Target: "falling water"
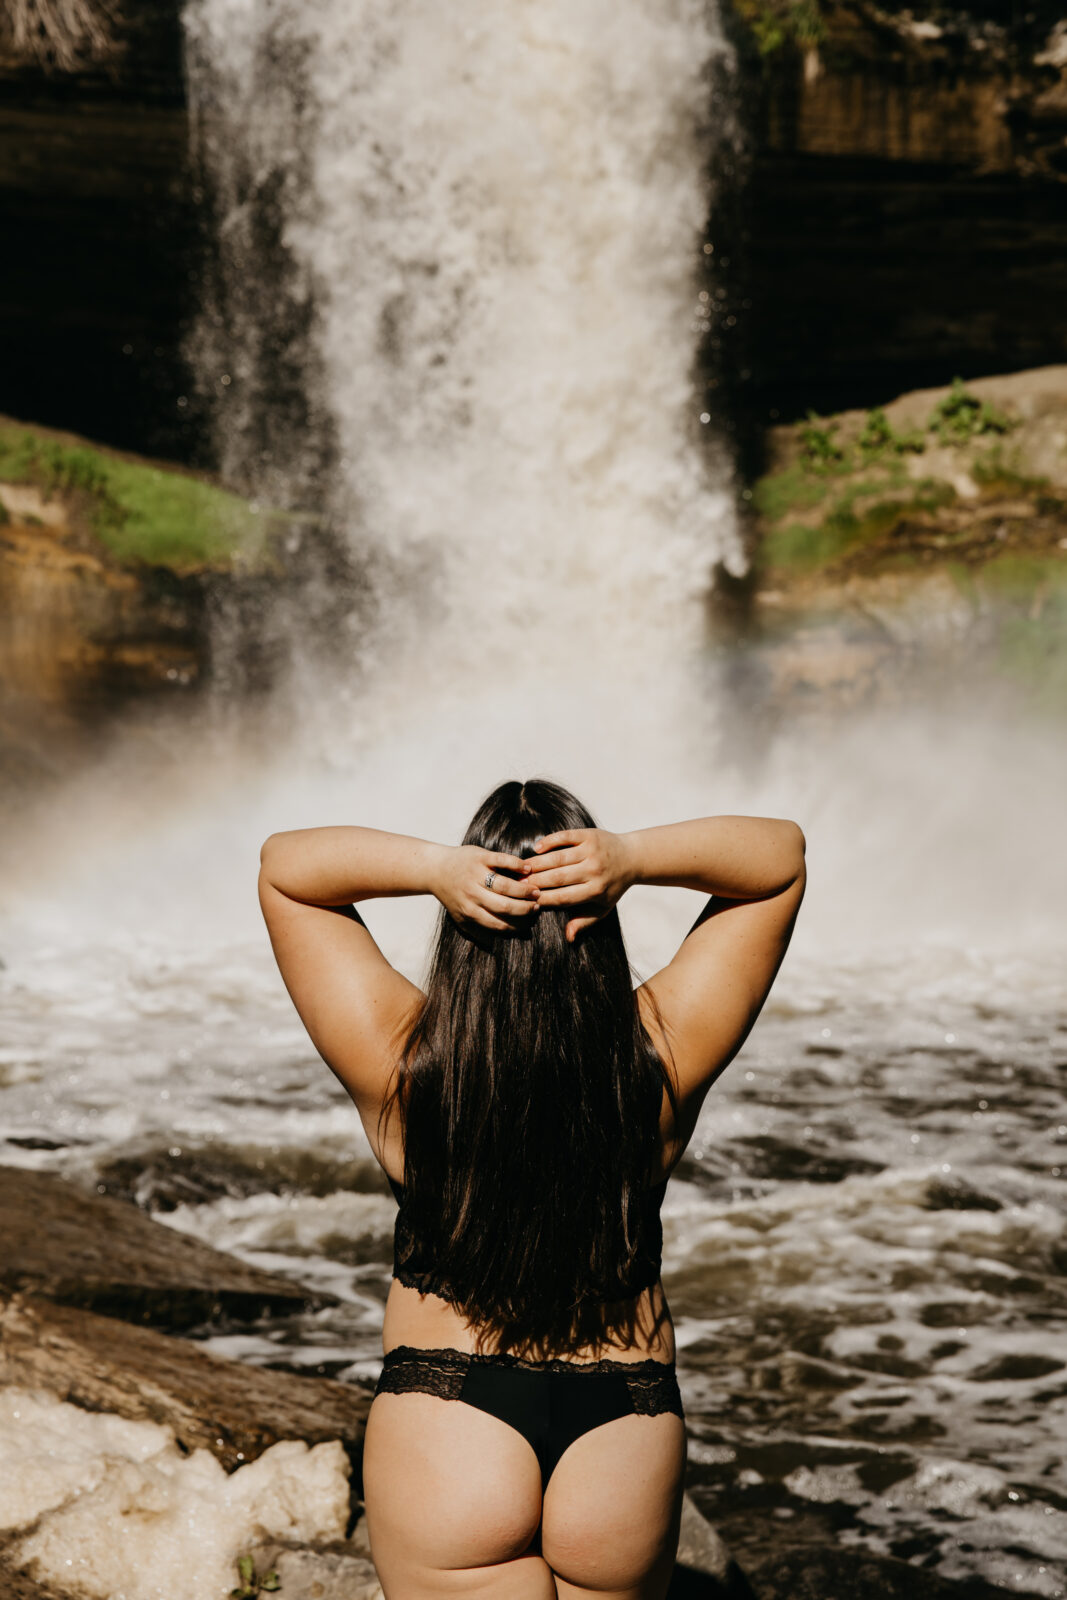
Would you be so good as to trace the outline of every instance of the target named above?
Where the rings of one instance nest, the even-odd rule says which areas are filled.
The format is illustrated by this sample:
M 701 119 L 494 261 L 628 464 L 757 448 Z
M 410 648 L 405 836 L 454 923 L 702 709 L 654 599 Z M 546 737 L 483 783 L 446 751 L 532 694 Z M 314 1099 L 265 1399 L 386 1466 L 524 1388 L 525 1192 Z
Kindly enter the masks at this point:
M 294 3 L 192 0 L 186 11 L 192 95 L 200 144 L 220 210 L 220 288 L 194 337 L 205 382 L 214 392 L 226 476 L 292 500 L 315 498 L 366 566 L 378 600 L 373 660 L 405 694 L 431 695 L 443 676 L 455 696 L 500 677 L 541 680 L 564 664 L 567 678 L 652 676 L 700 645 L 702 595 L 715 562 L 741 563 L 726 455 L 704 439 L 692 377 L 709 156 L 727 121 L 710 119 L 709 70 L 726 50 L 705 0 L 556 0 L 551 3 Z M 300 368 L 310 423 L 280 456 L 270 432 L 281 340 L 286 372 Z M 308 456 L 328 465 L 329 483 L 308 482 Z M 365 635 L 345 655 L 367 665 Z

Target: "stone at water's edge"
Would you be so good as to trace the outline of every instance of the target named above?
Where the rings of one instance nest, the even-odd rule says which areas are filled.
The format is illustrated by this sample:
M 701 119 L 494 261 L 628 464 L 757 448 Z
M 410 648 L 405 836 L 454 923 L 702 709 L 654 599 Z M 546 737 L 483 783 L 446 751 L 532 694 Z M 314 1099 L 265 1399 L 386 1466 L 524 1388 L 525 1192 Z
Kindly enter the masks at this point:
M 19 1296 L 0 1306 L 0 1385 L 44 1391 L 91 1411 L 112 1413 L 132 1421 L 149 1421 L 169 1427 L 184 1450 L 206 1449 L 229 1470 L 254 1459 L 278 1440 L 298 1438 L 311 1445 L 338 1438 L 353 1461 L 358 1461 L 371 1396 L 364 1388 L 318 1377 L 281 1373 L 213 1356 L 191 1342 L 75 1308 Z
M 675 1570 L 666 1600 L 754 1600 L 753 1593 L 745 1577 L 714 1527 L 700 1512 L 689 1496 L 683 1498 L 680 1534 Z
M 90 1193 L 55 1175 L 0 1166 L 0 1235 L 5 1245 L 0 1260 L 0 1290 L 29 1292 L 54 1301 L 178 1332 L 221 1315 L 242 1320 L 334 1302 L 333 1297 L 250 1266 L 147 1217 L 131 1204 Z
M 272 1570 L 278 1574 L 281 1600 L 383 1600 L 383 1592 L 373 1565 L 365 1548 L 352 1541 L 348 1545 L 288 1546 L 275 1543 L 257 1547 L 252 1553 L 257 1575 L 261 1576 Z

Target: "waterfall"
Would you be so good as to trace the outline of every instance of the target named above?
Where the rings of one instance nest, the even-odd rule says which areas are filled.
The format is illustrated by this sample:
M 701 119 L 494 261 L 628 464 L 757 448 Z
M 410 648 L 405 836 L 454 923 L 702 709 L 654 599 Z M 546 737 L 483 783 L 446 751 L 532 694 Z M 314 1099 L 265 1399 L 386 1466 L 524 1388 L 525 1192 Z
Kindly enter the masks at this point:
M 204 388 L 214 397 L 223 475 L 265 499 L 323 509 L 360 583 L 374 591 L 374 623 L 356 606 L 331 641 L 340 683 L 376 672 L 410 703 L 442 690 L 467 705 L 476 685 L 602 682 L 615 703 L 620 680 L 675 700 L 703 634 L 702 597 L 716 562 L 742 569 L 728 459 L 695 392 L 692 365 L 709 314 L 698 296 L 712 147 L 729 123 L 712 92 L 710 71 L 730 54 L 706 0 L 463 0 L 446 8 L 427 0 L 186 0 L 185 21 L 190 92 L 199 154 L 217 210 L 216 268 L 192 345 Z M 295 609 L 294 633 L 315 625 L 306 605 Z

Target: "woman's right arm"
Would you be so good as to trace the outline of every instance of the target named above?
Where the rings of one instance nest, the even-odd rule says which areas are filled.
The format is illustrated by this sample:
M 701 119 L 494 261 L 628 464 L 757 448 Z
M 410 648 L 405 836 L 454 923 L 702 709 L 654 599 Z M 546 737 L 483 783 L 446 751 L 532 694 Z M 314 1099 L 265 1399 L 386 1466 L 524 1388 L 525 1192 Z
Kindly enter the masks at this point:
M 538 856 L 526 864 L 540 888 L 540 906 L 574 906 L 576 914 L 568 923 L 568 938 L 606 913 L 632 884 L 656 884 L 689 888 L 711 896 L 673 960 L 642 987 L 644 1020 L 675 1068 L 680 1116 L 669 1137 L 675 1160 L 688 1141 L 709 1086 L 739 1050 L 761 1010 L 786 951 L 806 885 L 805 840 L 797 823 L 778 819 L 721 815 L 616 835 L 597 829 L 554 835 L 539 842 Z
M 378 1111 L 393 1078 L 398 1032 L 413 1015 L 421 999 L 420 991 L 389 964 L 354 907 L 371 898 L 433 894 L 458 922 L 502 929 L 511 925 L 500 918 L 527 914 L 535 908 L 531 887 L 519 880 L 519 859 L 471 847 L 452 847 L 355 825 L 299 830 L 271 835 L 262 847 L 259 881 L 260 902 L 280 973 L 314 1045 L 354 1099 L 376 1151 Z M 494 871 L 498 874 L 491 890 L 484 881 Z

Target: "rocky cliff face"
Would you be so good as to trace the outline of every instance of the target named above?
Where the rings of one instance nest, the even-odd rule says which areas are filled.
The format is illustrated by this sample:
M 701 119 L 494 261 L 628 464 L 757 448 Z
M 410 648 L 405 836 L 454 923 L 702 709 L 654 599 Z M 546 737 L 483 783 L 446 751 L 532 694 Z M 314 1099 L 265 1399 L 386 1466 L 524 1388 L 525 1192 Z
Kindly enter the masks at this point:
M 736 324 L 722 333 L 736 389 L 758 421 L 881 401 L 909 387 L 1060 361 L 1067 352 L 1067 36 L 1061 7 L 1038 0 L 1026 8 L 980 3 L 946 6 L 841 0 L 730 0 L 733 30 L 742 60 L 742 109 L 749 140 L 747 193 L 733 238 L 719 242 L 731 257 L 724 276 Z
M 127 0 L 107 8 L 108 28 L 95 47 L 75 40 L 71 54 L 58 56 L 46 39 L 18 39 L 11 24 L 25 4 L 12 2 L 0 27 L 0 231 L 5 241 L 0 302 L 0 411 L 76 430 L 124 447 L 189 460 L 198 442 L 191 404 L 177 405 L 191 391 L 180 353 L 182 324 L 192 302 L 199 244 L 196 199 L 190 174 L 178 0 Z
M 210 680 L 224 690 L 247 694 L 270 686 L 286 653 L 287 635 L 276 614 L 290 580 L 296 583 L 302 529 L 291 520 L 245 502 L 199 475 L 92 445 L 82 438 L 0 418 L 0 807 L 21 802 L 41 780 L 62 774 L 115 711 L 149 704 L 156 719 L 189 699 Z
M 1067 348 L 1067 30 L 1054 0 L 1009 7 L 1000 0 L 972 0 L 950 7 L 892 0 L 723 0 L 741 64 L 736 96 L 748 148 L 714 206 L 712 238 L 721 304 L 705 356 L 730 404 L 760 422 L 882 400 L 907 388 L 1063 360 Z M 114 0 L 103 46 L 64 60 L 17 45 L 0 21 L 0 225 L 6 241 L 0 314 L 0 409 L 138 450 L 189 461 L 207 452 L 206 431 L 181 353 L 183 325 L 198 303 L 207 251 L 206 206 L 190 163 L 179 0 Z
M 1014 709 L 1061 717 L 1067 709 L 1067 367 L 1053 367 L 910 393 L 885 406 L 773 429 L 768 440 L 769 470 L 751 491 L 753 572 L 737 593 L 720 595 L 734 681 L 747 710 L 772 718 L 930 696 L 932 683 L 973 703 L 975 692 L 1009 702 Z

